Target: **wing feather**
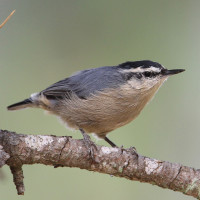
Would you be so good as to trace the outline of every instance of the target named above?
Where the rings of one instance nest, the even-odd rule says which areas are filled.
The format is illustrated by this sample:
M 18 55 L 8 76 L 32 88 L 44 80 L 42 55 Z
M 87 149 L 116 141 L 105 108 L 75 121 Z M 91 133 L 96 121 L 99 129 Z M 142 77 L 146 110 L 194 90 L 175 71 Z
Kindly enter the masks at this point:
M 82 71 L 73 75 L 70 77 L 62 80 L 52 85 L 41 92 L 44 95 L 48 98 L 54 99 L 59 98 L 70 97 L 72 93 L 76 94 L 79 98 L 85 99 L 89 96 L 98 92 L 98 91 L 102 91 L 107 88 L 115 88 L 124 83 L 125 83 L 125 81 L 121 74 L 116 68 L 117 67 L 99 67 L 101 68 L 96 68 Z

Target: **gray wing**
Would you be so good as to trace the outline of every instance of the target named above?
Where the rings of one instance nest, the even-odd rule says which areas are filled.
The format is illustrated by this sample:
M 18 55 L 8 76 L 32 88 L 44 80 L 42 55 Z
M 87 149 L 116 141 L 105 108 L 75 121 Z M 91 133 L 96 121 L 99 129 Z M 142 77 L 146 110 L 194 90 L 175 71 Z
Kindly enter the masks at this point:
M 82 71 L 70 77 L 60 81 L 52 85 L 46 89 L 41 92 L 44 95 L 48 98 L 51 99 L 67 97 L 71 98 L 70 97 L 71 94 L 74 93 L 80 98 L 85 99 L 92 94 L 94 94 L 107 88 L 116 88 L 120 85 L 124 83 L 125 83 L 125 81 L 121 73 L 119 72 L 117 67 L 99 67 L 101 68 L 96 68 Z

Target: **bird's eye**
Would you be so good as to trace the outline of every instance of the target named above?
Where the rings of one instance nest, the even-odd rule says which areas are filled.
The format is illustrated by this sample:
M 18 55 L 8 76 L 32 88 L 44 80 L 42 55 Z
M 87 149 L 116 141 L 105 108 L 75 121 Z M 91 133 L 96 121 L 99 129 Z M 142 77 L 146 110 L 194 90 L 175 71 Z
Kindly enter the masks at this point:
M 149 71 L 145 71 L 147 72 L 144 72 L 144 76 L 147 77 L 152 77 L 153 75 L 153 73 Z

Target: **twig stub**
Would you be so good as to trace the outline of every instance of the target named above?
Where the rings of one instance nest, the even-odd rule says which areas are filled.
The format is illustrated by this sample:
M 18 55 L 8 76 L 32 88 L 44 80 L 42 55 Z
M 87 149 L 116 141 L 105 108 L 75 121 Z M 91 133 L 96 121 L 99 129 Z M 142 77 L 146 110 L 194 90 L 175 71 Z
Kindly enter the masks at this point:
M 2 28 L 11 17 L 15 12 L 17 10 L 13 10 L 10 14 L 4 21 L 0 26 L 0 30 Z

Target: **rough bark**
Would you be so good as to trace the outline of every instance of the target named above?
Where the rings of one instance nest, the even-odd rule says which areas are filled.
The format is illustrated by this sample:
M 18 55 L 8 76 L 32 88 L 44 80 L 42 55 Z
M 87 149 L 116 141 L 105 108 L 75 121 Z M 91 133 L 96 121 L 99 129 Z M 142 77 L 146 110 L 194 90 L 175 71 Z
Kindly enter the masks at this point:
M 163 188 L 167 188 L 172 190 L 181 192 L 184 194 L 192 196 L 198 199 L 200 198 L 200 171 L 180 164 L 157 160 L 140 155 L 131 148 L 130 149 L 114 148 L 96 145 L 96 148 L 93 148 L 94 152 L 94 156 L 92 160 L 83 140 L 76 140 L 69 137 L 59 137 L 52 135 L 25 135 L 3 130 L 0 130 L 0 167 L 6 164 L 9 165 L 14 178 L 13 178 L 18 194 L 20 195 L 24 194 L 23 174 L 22 167 L 25 164 L 36 164 L 38 163 L 46 165 L 51 165 L 55 167 L 77 167 L 81 169 L 103 173 L 132 180 L 149 183 Z

